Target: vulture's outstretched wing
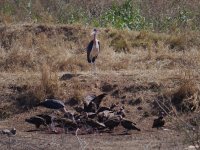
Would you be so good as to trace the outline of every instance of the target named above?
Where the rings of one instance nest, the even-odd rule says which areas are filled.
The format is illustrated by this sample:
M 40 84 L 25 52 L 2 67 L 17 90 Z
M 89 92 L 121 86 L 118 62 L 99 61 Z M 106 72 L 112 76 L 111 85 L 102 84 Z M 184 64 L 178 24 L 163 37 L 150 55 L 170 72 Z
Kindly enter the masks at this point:
M 104 93 L 102 94 L 101 94 L 94 98 L 92 101 L 93 102 L 96 104 L 97 108 L 98 109 L 103 99 L 103 98 L 108 94 Z

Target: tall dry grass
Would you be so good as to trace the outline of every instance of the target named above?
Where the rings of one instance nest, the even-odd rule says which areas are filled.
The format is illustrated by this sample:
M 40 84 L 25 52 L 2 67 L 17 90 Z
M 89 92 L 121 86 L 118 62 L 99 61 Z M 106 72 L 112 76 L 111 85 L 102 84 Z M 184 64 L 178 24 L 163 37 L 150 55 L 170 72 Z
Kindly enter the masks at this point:
M 0 71 L 40 71 L 41 65 L 47 63 L 53 71 L 60 71 L 81 72 L 89 71 L 91 67 L 86 60 L 86 50 L 87 45 L 92 38 L 90 35 L 92 28 L 83 28 L 80 26 L 65 26 L 43 25 L 20 25 L 1 27 L 2 32 L 0 35 L 0 42 L 1 46 L 0 51 Z M 174 70 L 191 69 L 197 69 L 199 65 L 199 52 L 200 40 L 198 32 L 193 34 L 189 32 L 184 34 L 179 33 L 169 34 L 160 34 L 147 31 L 136 32 L 132 31 L 110 29 L 106 30 L 102 28 L 99 37 L 101 45 L 101 50 L 96 62 L 99 69 L 104 71 L 111 70 L 119 71 L 121 70 L 148 69 L 170 69 Z

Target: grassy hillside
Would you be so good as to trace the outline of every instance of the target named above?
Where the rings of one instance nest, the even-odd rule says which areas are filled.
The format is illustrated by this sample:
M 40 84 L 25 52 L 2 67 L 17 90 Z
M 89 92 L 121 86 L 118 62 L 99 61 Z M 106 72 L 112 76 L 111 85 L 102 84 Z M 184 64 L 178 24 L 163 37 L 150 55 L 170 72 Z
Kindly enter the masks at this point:
M 86 61 L 85 54 L 85 49 L 88 43 L 91 39 L 90 33 L 93 28 L 83 28 L 82 26 L 58 25 L 40 25 L 20 24 L 22 25 L 1 26 L 0 28 L 1 32 L 0 37 L 1 52 L 0 57 L 0 71 L 17 71 L 22 70 L 39 71 L 41 64 L 46 63 L 55 71 L 89 71 L 89 66 Z M 138 32 L 134 31 L 108 29 L 102 28 L 99 37 L 101 44 L 101 53 L 100 58 L 97 63 L 100 70 L 104 71 L 109 70 L 113 70 L 117 71 L 122 70 L 147 69 L 169 69 L 167 68 L 175 69 L 182 68 L 189 69 L 193 66 L 197 66 L 199 57 L 198 50 L 200 43 L 200 38 L 198 32 L 192 32 L 168 34 L 162 34 L 145 31 Z

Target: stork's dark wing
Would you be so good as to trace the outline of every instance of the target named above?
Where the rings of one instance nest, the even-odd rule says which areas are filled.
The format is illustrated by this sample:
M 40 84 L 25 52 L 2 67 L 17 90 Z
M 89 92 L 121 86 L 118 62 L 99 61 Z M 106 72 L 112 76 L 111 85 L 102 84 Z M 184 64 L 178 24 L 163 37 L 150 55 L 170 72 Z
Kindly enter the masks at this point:
M 98 40 L 99 50 L 99 52 L 101 47 L 100 46 L 100 42 Z
M 87 49 L 87 59 L 90 64 L 92 61 L 91 59 L 90 61 L 90 53 L 93 47 L 93 40 L 88 44 Z
M 102 100 L 102 99 L 108 94 L 104 93 L 102 94 L 101 94 L 94 98 L 92 101 L 92 103 L 93 101 L 96 105 L 98 109 Z

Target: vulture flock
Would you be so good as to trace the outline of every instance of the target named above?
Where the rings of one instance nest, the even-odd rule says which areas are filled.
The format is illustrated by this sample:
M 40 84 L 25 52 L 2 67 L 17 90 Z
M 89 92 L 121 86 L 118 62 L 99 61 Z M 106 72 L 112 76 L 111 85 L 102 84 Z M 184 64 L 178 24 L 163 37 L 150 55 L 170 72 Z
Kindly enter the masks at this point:
M 51 109 L 58 110 L 63 112 L 62 115 L 45 114 L 41 114 L 25 119 L 26 122 L 34 125 L 37 129 L 41 127 L 39 126 L 43 126 L 49 131 L 51 131 L 57 133 L 65 131 L 66 132 L 75 131 L 80 129 L 86 133 L 92 133 L 97 131 L 104 132 L 113 132 L 113 131 L 116 127 L 120 126 L 125 129 L 125 133 L 127 134 L 129 130 L 135 130 L 140 131 L 140 130 L 136 125 L 135 123 L 130 120 L 129 121 L 126 117 L 125 111 L 123 106 L 120 106 L 116 104 L 113 104 L 109 107 L 101 106 L 101 103 L 104 98 L 107 94 L 104 93 L 97 96 L 87 96 L 84 102 L 84 106 L 78 106 L 74 107 L 74 111 L 67 111 L 65 107 L 65 105 L 62 101 L 53 99 L 47 99 L 39 104 L 38 106 L 45 107 L 49 109 Z M 158 128 L 163 126 L 165 122 L 163 119 L 163 116 L 158 117 L 160 118 L 154 120 L 152 128 Z

